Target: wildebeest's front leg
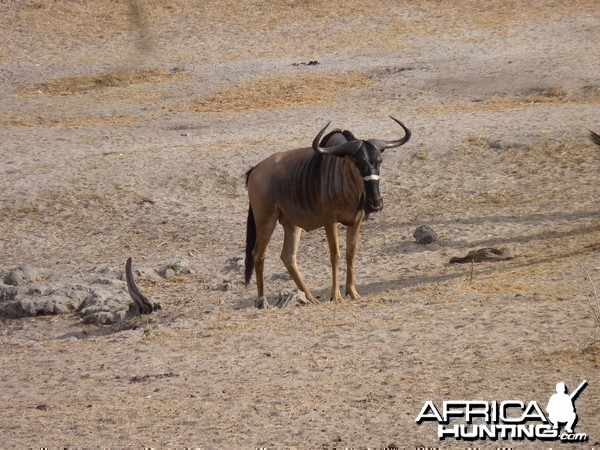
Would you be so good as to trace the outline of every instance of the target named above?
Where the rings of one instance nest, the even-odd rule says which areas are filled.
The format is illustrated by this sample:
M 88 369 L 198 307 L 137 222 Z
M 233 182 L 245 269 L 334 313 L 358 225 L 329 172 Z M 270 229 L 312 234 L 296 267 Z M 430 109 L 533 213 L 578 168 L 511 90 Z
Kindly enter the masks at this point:
M 292 277 L 297 286 L 306 296 L 307 300 L 314 304 L 318 304 L 319 303 L 311 293 L 304 281 L 299 271 L 297 264 L 297 251 L 302 231 L 303 230 L 292 223 L 284 219 L 280 220 L 284 229 L 284 241 L 281 258 L 288 272 Z
M 362 219 L 356 221 L 354 225 L 348 227 L 346 231 L 346 257 L 347 263 L 346 286 L 345 294 L 350 296 L 354 300 L 360 298 L 360 296 L 357 292 L 355 287 L 354 272 L 354 259 L 357 249 Z
M 325 225 L 325 229 L 329 247 L 331 267 L 332 269 L 332 280 L 331 301 L 335 301 L 339 302 L 343 301 L 339 288 L 338 277 L 338 268 L 340 256 L 339 250 L 338 239 L 337 223 L 333 222 Z

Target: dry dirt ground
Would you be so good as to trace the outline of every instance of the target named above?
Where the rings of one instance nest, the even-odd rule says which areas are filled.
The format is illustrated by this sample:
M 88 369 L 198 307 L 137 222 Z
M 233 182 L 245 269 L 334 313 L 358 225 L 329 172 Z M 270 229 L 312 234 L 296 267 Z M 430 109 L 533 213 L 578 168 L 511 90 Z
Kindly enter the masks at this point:
M 21 281 L 19 299 L 30 302 L 66 285 L 90 293 L 94 283 L 108 286 L 123 308 L 129 300 L 120 276 L 126 259 L 132 256 L 142 290 L 162 303 L 161 311 L 134 321 L 109 324 L 86 323 L 81 310 L 55 315 L 0 319 L 0 447 L 55 447 L 198 446 L 206 448 L 467 447 L 562 448 L 559 442 L 505 440 L 469 442 L 437 438 L 435 423 L 414 423 L 426 400 L 536 401 L 544 408 L 559 381 L 572 389 L 585 378 L 590 383 L 577 399 L 578 431 L 589 438 L 580 448 L 598 448 L 600 437 L 599 335 L 595 287 L 600 285 L 600 149 L 588 140 L 588 129 L 600 131 L 600 14 L 597 1 L 315 1 L 0 0 L 0 271 L 6 278 L 25 265 L 36 275 Z M 243 257 L 247 206 L 243 172 L 273 152 L 308 145 L 325 122 L 352 130 L 358 137 L 392 139 L 402 132 L 387 116 L 399 117 L 414 133 L 407 146 L 384 152 L 381 187 L 386 208 L 365 223 L 357 260 L 357 287 L 363 299 L 329 304 L 330 268 L 323 230 L 303 234 L 298 264 L 322 305 L 257 311 L 254 283 L 244 288 L 238 258 Z M 266 282 L 271 303 L 280 291 L 294 289 L 278 257 L 283 233 L 277 229 L 267 255 Z M 517 256 L 508 261 L 450 265 L 449 259 L 483 247 L 510 247 Z M 428 224 L 441 236 L 438 243 L 417 246 L 411 234 L 421 224 Z M 6 285 L 0 305 L 13 297 Z

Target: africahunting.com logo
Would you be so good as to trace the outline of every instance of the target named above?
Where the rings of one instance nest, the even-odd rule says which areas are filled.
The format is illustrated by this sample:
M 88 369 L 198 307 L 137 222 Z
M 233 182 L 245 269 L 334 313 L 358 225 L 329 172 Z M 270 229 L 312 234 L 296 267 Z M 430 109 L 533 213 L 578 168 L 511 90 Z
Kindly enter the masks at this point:
M 523 402 L 519 400 L 493 401 L 475 401 L 457 400 L 443 401 L 440 409 L 431 401 L 426 401 L 416 418 L 417 425 L 429 421 L 437 422 L 437 435 L 440 440 L 451 438 L 458 440 L 496 440 L 501 439 L 524 440 L 558 440 L 570 442 L 578 442 L 587 441 L 588 437 L 585 433 L 575 433 L 574 428 L 577 421 L 577 415 L 574 404 L 575 399 L 588 384 L 585 380 L 568 395 L 566 386 L 563 382 L 556 384 L 556 392 L 549 398 L 545 414 L 536 401 Z M 561 425 L 565 425 L 562 432 Z

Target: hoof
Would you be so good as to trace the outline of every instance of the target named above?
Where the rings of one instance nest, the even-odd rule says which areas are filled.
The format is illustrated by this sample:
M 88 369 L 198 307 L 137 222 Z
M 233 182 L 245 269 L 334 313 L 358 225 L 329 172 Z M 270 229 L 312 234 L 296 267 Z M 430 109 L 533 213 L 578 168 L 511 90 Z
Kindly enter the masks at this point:
M 331 296 L 330 299 L 331 302 L 339 303 L 343 303 L 344 301 L 344 300 L 339 291 L 336 294 Z
M 361 297 L 358 293 L 354 287 L 350 288 L 347 288 L 345 294 L 348 298 L 349 296 L 351 300 L 356 300 L 361 299 Z
M 266 297 L 264 296 L 262 296 L 255 300 L 255 307 L 259 309 L 263 309 L 270 308 L 270 304 L 268 302 Z

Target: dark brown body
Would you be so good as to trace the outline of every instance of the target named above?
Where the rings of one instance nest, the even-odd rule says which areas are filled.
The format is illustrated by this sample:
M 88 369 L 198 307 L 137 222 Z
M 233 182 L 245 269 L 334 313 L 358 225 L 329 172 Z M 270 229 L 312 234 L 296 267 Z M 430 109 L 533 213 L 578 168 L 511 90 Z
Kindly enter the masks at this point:
M 349 160 L 331 155 L 316 154 L 311 147 L 273 154 L 255 167 L 248 177 L 248 188 L 250 204 L 258 216 L 267 216 L 276 215 L 278 219 L 286 219 L 302 229 L 309 231 L 322 227 L 328 222 L 341 223 L 347 226 L 352 225 L 362 216 L 362 202 L 365 196 L 363 181 L 355 166 Z M 268 183 L 264 176 L 265 172 L 269 174 Z

